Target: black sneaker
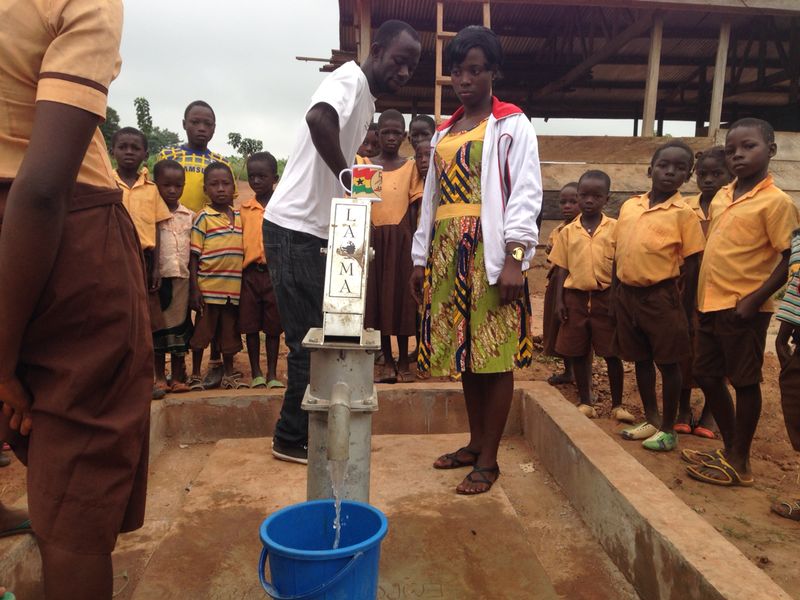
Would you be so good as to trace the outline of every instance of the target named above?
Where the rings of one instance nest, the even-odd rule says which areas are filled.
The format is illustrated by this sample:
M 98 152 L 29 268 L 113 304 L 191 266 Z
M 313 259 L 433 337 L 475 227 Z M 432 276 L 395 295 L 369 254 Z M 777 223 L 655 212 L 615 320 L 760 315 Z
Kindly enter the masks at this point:
M 272 454 L 276 459 L 303 464 L 308 464 L 308 449 L 307 445 L 292 444 L 288 444 L 273 437 L 272 448 Z

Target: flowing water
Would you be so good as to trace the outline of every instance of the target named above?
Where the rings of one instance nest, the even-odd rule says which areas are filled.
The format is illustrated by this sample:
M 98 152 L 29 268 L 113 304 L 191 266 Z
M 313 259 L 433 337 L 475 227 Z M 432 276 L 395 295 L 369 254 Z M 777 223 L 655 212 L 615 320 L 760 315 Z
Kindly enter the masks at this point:
M 341 531 L 341 502 L 344 491 L 344 484 L 348 464 L 348 460 L 329 460 L 327 466 L 332 485 L 333 494 L 335 502 L 335 518 L 333 526 L 335 531 L 335 536 L 333 550 L 339 547 Z

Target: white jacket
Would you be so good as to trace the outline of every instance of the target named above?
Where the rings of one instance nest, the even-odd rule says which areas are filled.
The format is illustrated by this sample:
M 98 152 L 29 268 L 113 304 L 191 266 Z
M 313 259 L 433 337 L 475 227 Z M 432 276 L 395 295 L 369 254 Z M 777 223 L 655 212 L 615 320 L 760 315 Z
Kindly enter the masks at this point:
M 542 184 L 537 140 L 533 125 L 520 108 L 493 98 L 493 108 L 488 120 L 483 144 L 481 174 L 481 220 L 485 261 L 489 284 L 496 284 L 504 264 L 506 242 L 518 242 L 525 246 L 525 256 L 521 269 L 528 269 L 536 247 L 539 232 L 536 223 L 542 204 Z M 432 156 L 424 187 L 419 224 L 413 240 L 412 257 L 414 266 L 425 266 L 429 255 L 436 211 L 439 204 L 439 189 L 437 173 Z M 451 118 L 440 126 L 431 141 L 432 151 L 463 113 L 461 106 Z

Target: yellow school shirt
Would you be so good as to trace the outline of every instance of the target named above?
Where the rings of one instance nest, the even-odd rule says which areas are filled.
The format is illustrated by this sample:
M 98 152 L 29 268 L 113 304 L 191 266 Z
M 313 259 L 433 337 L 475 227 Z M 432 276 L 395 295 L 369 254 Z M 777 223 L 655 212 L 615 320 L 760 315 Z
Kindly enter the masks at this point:
M 684 197 L 684 200 L 689 207 L 695 212 L 700 221 L 703 232 L 707 237 L 711 219 L 710 218 L 710 211 L 708 216 L 706 216 L 700 204 L 702 194 L 698 192 L 698 194 Z
M 206 167 L 212 163 L 217 162 L 228 163 L 222 156 L 207 149 L 203 153 L 191 149 L 185 145 L 162 149 L 157 160 L 170 159 L 175 160 L 183 166 L 185 173 L 185 185 L 180 201 L 185 207 L 196 213 L 211 203 L 204 191 L 204 172 Z
M 580 222 L 580 216 L 563 228 L 555 239 L 553 249 L 549 256 L 549 261 L 569 272 L 564 284 L 564 288 L 586 291 L 601 291 L 610 287 L 612 278 L 612 268 L 614 257 L 616 220 L 603 214 L 593 236 L 589 234 Z
M 622 206 L 615 230 L 616 248 L 615 259 L 618 279 L 624 284 L 637 287 L 651 286 L 665 280 L 678 277 L 685 258 L 702 251 L 706 242 L 698 218 L 677 192 L 665 202 L 649 207 L 649 192 L 629 199 Z
M 123 192 L 123 205 L 127 210 L 135 226 L 143 250 L 153 249 L 156 245 L 156 224 L 171 218 L 172 214 L 162 199 L 154 182 L 149 180 L 147 168 L 142 168 L 139 173 L 139 177 L 131 188 L 121 179 L 115 170 L 113 174 L 116 182 Z
M 242 203 L 240 207 L 240 212 L 243 234 L 243 246 L 244 252 L 243 269 L 253 263 L 265 265 L 266 260 L 263 242 L 262 227 L 264 220 L 264 213 L 265 209 L 256 198 L 252 198 Z
M 119 71 L 121 60 L 119 54 L 123 12 L 121 0 L 63 0 L 56 2 L 45 0 L 27 0 L 23 2 L 0 2 L 0 115 L 0 179 L 14 179 L 29 145 L 35 112 L 35 102 L 49 101 L 76 107 L 105 119 L 108 87 Z M 115 189 L 113 170 L 102 134 L 97 128 L 83 159 L 77 178 L 77 182 L 107 189 Z
M 760 288 L 769 277 L 780 259 L 780 254 L 791 247 L 791 232 L 798 227 L 798 211 L 791 198 L 774 184 L 772 175 L 768 175 L 764 180 L 734 202 L 733 197 L 736 181 L 721 188 L 712 201 L 709 213 L 711 220 L 706 248 L 698 282 L 698 311 L 709 312 L 734 308 L 739 300 Z M 773 303 L 770 298 L 761 308 L 761 312 L 773 312 Z

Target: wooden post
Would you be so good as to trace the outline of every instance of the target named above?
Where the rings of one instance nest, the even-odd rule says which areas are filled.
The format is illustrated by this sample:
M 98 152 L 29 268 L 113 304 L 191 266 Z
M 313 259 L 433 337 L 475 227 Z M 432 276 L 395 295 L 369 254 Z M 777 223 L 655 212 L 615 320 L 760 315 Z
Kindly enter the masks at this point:
M 438 1 L 436 7 L 436 30 L 435 53 L 435 80 L 434 117 L 437 124 L 441 121 L 442 87 L 440 80 L 443 68 L 443 1 Z
M 359 34 L 358 41 L 358 59 L 360 64 L 363 64 L 366 59 L 369 55 L 371 44 L 371 11 L 370 0 L 357 0 L 356 8 L 356 12 L 358 23 Z
M 491 6 L 490 1 L 486 0 L 483 4 L 483 26 L 488 27 L 486 28 L 491 28 Z
M 712 85 L 712 91 L 709 120 L 708 137 L 713 138 L 715 137 L 720 126 L 727 65 L 727 58 L 730 39 L 731 25 L 729 21 L 725 21 L 721 24 Z
M 651 34 L 651 40 L 646 82 L 643 112 L 642 136 L 647 137 L 652 137 L 655 132 L 655 120 L 657 101 L 661 51 L 663 30 L 663 18 L 657 17 L 654 22 Z

